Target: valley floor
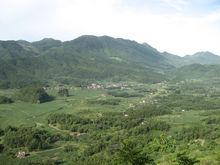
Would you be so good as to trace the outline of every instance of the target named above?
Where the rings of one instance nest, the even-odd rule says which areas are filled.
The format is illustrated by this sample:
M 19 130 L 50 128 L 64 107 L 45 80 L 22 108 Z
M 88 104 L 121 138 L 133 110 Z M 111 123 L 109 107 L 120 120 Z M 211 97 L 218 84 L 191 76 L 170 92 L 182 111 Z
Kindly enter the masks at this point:
M 165 82 L 154 84 L 142 84 L 130 83 L 126 88 L 100 89 L 92 89 L 68 87 L 70 95 L 69 97 L 63 97 L 57 96 L 57 89 L 47 88 L 47 93 L 57 97 L 52 101 L 40 104 L 32 104 L 19 101 L 9 104 L 0 104 L 0 126 L 1 130 L 6 131 L 2 135 L 0 143 L 6 146 L 0 155 L 0 162 L 4 162 L 10 164 L 16 163 L 27 164 L 31 162 L 48 164 L 48 162 L 56 164 L 130 164 L 129 160 L 124 160 L 124 157 L 138 150 L 139 156 L 132 158 L 137 161 L 144 155 L 149 156 L 156 164 L 163 165 L 181 164 L 185 157 L 194 164 L 209 165 L 219 165 L 220 161 L 220 87 L 203 82 L 186 82 L 172 83 Z M 14 146 L 9 144 L 12 139 L 13 130 L 8 128 L 9 126 L 14 127 L 18 127 L 17 132 L 24 128 L 21 132 L 25 133 L 26 126 L 35 130 L 42 130 L 52 137 L 47 148 L 31 149 L 27 146 Z M 14 157 L 18 151 L 26 151 L 29 155 L 22 159 Z M 1 90 L 0 93 L 9 96 L 13 95 L 15 91 L 11 90 Z M 127 155 L 121 155 L 121 151 L 126 149 Z M 19 141 L 19 137 L 15 140 Z

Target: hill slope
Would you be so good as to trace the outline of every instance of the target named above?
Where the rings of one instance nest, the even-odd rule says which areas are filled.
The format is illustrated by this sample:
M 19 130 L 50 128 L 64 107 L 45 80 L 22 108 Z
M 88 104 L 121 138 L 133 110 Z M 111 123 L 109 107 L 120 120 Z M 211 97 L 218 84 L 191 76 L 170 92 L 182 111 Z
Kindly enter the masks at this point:
M 192 65 L 187 65 L 177 69 L 173 72 L 174 80 L 180 81 L 181 80 L 185 80 L 196 79 L 205 80 L 218 79 L 220 76 L 220 71 L 219 73 L 220 67 L 220 65 L 210 65 L 194 64 L 190 64 Z
M 210 64 L 208 65 L 220 64 L 220 56 L 214 54 L 210 52 L 198 52 L 193 55 L 188 55 L 183 57 L 183 58 L 186 63 L 187 64 L 191 64 L 195 63 L 200 64 Z
M 184 65 L 198 64 L 211 65 L 215 65 L 220 64 L 220 56 L 214 54 L 210 52 L 198 52 L 192 55 L 187 55 L 183 57 L 182 57 L 168 53 L 169 52 L 165 52 L 161 53 L 167 60 L 168 63 L 178 68 L 179 67 L 186 66 Z
M 5 86 L 6 84 L 10 87 L 16 87 L 35 82 L 43 82 L 74 83 L 78 83 L 79 84 L 87 82 L 102 80 L 115 81 L 125 81 L 129 80 L 143 82 L 158 82 L 165 79 L 164 72 L 169 69 L 173 68 L 161 54 L 157 50 L 143 44 L 140 44 L 134 41 L 113 38 L 106 36 L 99 37 L 93 36 L 82 36 L 74 40 L 65 42 L 52 39 L 43 39 L 43 40 L 31 43 L 26 41 L 0 41 L 0 57 L 1 61 L 0 70 L 1 86 Z

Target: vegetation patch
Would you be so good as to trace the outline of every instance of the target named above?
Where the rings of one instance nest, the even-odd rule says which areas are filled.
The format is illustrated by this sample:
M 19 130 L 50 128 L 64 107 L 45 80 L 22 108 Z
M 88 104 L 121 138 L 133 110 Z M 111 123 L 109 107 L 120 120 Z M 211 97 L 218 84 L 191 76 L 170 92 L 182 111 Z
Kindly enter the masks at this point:
M 0 96 L 0 104 L 8 104 L 13 103 L 13 100 L 12 99 L 5 96 Z
M 119 105 L 121 101 L 120 99 L 98 99 L 96 100 L 88 100 L 89 105 L 90 104 L 94 104 L 107 105 Z
M 20 90 L 16 95 L 16 97 L 17 99 L 25 102 L 38 103 L 43 103 L 49 101 L 50 101 L 54 98 L 50 96 L 47 93 L 42 87 L 38 86 L 29 86 L 31 87 L 27 87 L 20 89 Z

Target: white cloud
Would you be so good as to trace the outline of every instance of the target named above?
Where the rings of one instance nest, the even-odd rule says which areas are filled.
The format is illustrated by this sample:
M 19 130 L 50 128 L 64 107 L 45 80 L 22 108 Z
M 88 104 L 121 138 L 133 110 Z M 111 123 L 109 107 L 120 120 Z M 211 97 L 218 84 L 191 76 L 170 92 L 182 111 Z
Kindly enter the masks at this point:
M 202 0 L 198 2 L 198 0 L 179 0 L 175 1 L 169 0 L 151 0 L 149 1 L 141 0 L 134 1 L 128 0 L 56 0 L 0 0 L 0 39 L 17 39 L 38 40 L 45 37 L 51 37 L 63 40 L 70 40 L 84 34 L 101 35 L 109 35 L 115 37 L 121 37 L 148 43 L 162 51 L 168 51 L 172 53 L 183 55 L 187 54 L 191 54 L 197 51 L 208 50 L 220 54 L 220 47 L 216 44 L 220 42 L 220 10 L 208 11 L 195 13 L 196 9 L 190 12 L 192 5 L 196 3 L 200 6 L 204 4 L 208 4 L 212 1 Z
M 167 5 L 179 11 L 182 11 L 185 7 L 189 5 L 189 1 L 187 0 L 174 0 L 176 1 L 170 0 L 160 0 L 162 4 L 163 3 L 165 5 Z

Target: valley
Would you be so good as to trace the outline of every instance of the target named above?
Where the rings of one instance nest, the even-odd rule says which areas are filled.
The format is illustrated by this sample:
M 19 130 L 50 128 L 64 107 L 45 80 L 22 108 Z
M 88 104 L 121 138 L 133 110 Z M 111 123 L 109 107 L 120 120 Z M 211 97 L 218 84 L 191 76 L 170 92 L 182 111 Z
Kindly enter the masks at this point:
M 219 62 L 220 57 L 209 52 L 199 52 L 194 55 L 181 57 L 166 52 L 162 53 L 145 43 L 141 44 L 134 41 L 104 36 L 100 37 L 92 36 L 82 36 L 74 40 L 62 42 L 62 41 L 47 38 L 37 42 L 17 41 L 0 41 L 0 162 L 4 165 L 10 164 L 23 165 L 56 165 L 60 164 L 67 165 L 77 164 L 94 165 L 142 165 L 146 164 L 171 165 L 219 165 L 220 159 L 220 95 Z

